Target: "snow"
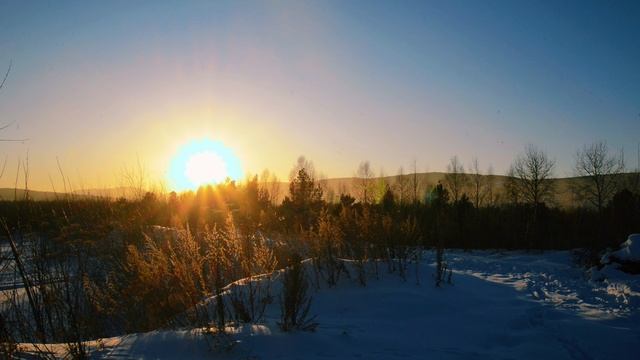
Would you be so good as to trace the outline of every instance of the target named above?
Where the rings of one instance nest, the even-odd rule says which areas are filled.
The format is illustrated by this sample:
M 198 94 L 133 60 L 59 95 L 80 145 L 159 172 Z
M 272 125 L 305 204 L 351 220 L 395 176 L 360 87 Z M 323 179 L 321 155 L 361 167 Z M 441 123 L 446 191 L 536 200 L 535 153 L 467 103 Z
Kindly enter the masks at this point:
M 631 234 L 625 242 L 621 245 L 620 249 L 614 252 L 610 253 L 609 258 L 614 261 L 631 262 L 640 262 L 640 234 Z
M 545 304 L 575 312 L 582 316 L 598 319 L 629 315 L 640 307 L 640 276 L 629 275 L 614 267 L 594 268 L 586 270 L 574 264 L 572 251 L 554 251 L 541 253 L 478 251 L 473 253 L 455 252 L 448 252 L 448 260 L 452 267 L 460 272 L 493 282 L 508 285 L 529 294 L 531 298 L 539 300 Z
M 92 356 L 119 359 L 182 359 L 186 358 L 255 359 L 425 359 L 635 359 L 640 341 L 640 285 L 639 276 L 608 270 L 595 275 L 573 265 L 571 251 L 537 253 L 480 251 L 476 252 L 448 251 L 445 259 L 454 270 L 453 284 L 438 288 L 433 286 L 433 253 L 428 253 L 416 271 L 415 265 L 411 264 L 406 281 L 386 271 L 386 265 L 380 264 L 380 278 L 371 277 L 366 287 L 359 286 L 353 273 L 350 279 L 343 277 L 336 287 L 328 288 L 325 284 L 313 292 L 312 315 L 317 315 L 318 329 L 314 332 L 281 333 L 276 323 L 279 319 L 279 305 L 277 301 L 268 307 L 264 323 L 243 325 L 230 331 L 230 338 L 235 345 L 229 350 L 211 350 L 207 338 L 198 330 L 165 330 L 106 339 Z M 273 290 L 277 291 L 281 273 L 277 272 L 270 277 L 274 283 Z M 265 276 L 256 281 L 266 281 L 270 276 Z

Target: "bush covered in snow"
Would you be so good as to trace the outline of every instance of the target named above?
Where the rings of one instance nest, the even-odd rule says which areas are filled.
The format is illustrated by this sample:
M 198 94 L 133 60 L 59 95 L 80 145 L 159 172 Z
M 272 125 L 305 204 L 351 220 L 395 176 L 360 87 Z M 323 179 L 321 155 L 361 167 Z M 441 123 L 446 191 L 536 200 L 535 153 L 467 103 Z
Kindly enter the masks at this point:
M 618 261 L 627 262 L 640 262 L 640 234 L 631 234 L 625 242 L 621 246 L 620 250 L 616 251 L 611 254 L 611 258 Z
M 604 265 L 612 265 L 617 267 L 623 271 L 636 274 L 640 272 L 640 234 L 631 234 L 626 241 L 621 244 L 619 249 L 614 251 L 608 251 L 601 259 L 601 263 Z

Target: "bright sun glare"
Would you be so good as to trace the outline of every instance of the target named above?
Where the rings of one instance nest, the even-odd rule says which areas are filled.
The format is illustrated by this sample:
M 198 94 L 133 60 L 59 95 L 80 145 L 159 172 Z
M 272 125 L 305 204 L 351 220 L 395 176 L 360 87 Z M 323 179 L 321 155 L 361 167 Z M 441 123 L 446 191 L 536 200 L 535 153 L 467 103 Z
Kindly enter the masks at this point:
M 207 151 L 209 152 L 202 152 L 192 155 L 186 163 L 185 174 L 194 187 L 209 183 L 217 183 L 223 181 L 227 176 L 227 171 L 225 162 L 217 153 Z
M 192 141 L 182 146 L 172 161 L 169 173 L 169 178 L 172 188 L 179 191 L 195 189 L 202 185 L 219 183 L 224 181 L 228 178 L 238 180 L 242 173 L 239 160 L 231 150 L 219 141 L 215 141 L 207 139 Z

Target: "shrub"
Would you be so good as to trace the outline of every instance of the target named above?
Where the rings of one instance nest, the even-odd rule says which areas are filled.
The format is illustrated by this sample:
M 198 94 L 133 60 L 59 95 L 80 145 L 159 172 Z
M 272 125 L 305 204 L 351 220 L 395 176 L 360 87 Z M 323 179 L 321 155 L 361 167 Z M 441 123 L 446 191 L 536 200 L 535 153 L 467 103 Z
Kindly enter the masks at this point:
M 293 256 L 290 261 L 290 266 L 284 270 L 283 285 L 281 299 L 281 320 L 278 324 L 282 331 L 286 332 L 295 330 L 310 331 L 314 331 L 318 324 L 314 321 L 316 316 L 310 317 L 309 315 L 312 299 L 308 293 L 309 285 L 303 266 L 298 256 Z

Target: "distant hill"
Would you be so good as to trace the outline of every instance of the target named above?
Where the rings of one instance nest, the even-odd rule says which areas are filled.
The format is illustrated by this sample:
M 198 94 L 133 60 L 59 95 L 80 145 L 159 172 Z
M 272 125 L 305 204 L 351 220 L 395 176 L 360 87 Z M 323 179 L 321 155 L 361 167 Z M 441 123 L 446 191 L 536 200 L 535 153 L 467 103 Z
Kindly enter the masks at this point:
M 361 179 L 354 177 L 319 179 L 324 191 L 326 201 L 338 201 L 340 194 L 349 194 L 358 199 L 358 189 L 357 184 Z M 574 206 L 577 200 L 572 189 L 576 188 L 579 183 L 586 181 L 586 178 L 576 177 L 568 177 L 566 178 L 555 178 L 551 180 L 555 186 L 556 195 L 553 205 L 564 207 Z M 429 172 L 427 173 L 407 174 L 402 176 L 411 195 L 413 191 L 413 182 L 417 182 L 417 191 L 419 198 L 423 199 L 426 191 L 440 182 L 444 182 L 445 173 L 439 172 Z M 76 198 L 103 197 L 115 199 L 123 197 L 132 198 L 140 195 L 136 189 L 129 187 L 118 187 L 114 188 L 102 188 L 79 190 L 69 193 Z M 492 181 L 494 189 L 494 195 L 500 199 L 504 199 L 504 185 L 508 177 L 503 175 L 481 175 L 485 181 Z M 28 190 L 29 199 L 38 201 L 43 200 L 54 200 L 58 198 L 64 198 L 65 194 L 48 191 L 42 191 Z M 0 188 L 0 200 L 25 199 L 25 193 L 24 189 Z M 288 193 L 289 182 L 267 183 L 269 190 L 278 189 L 277 201 L 281 202 Z M 381 177 L 375 177 L 370 180 L 375 184 L 389 184 L 394 190 L 401 179 L 399 175 Z M 616 175 L 627 181 L 633 179 L 640 183 L 640 173 L 627 173 Z
M 27 195 L 30 200 L 39 201 L 53 200 L 65 198 L 67 196 L 71 196 L 75 198 L 94 198 L 103 197 L 108 198 L 133 197 L 134 191 L 129 188 L 120 187 L 118 188 L 92 189 L 73 191 L 69 193 L 48 191 L 31 190 L 25 191 L 24 189 L 6 188 L 0 188 L 0 201 L 24 200 Z
M 76 195 L 112 198 L 131 198 L 136 197 L 140 191 L 137 190 L 131 187 L 116 187 L 112 188 L 98 188 L 79 190 L 74 190 L 72 193 Z
M 552 205 L 556 205 L 562 207 L 570 207 L 576 205 L 575 193 L 573 189 L 577 188 L 580 182 L 588 181 L 585 177 L 568 177 L 566 178 L 555 178 L 550 180 L 554 183 L 556 196 Z M 337 201 L 340 194 L 347 193 L 357 198 L 357 183 L 360 179 L 353 177 L 337 178 L 322 180 L 321 181 L 325 189 L 325 194 L 328 201 Z M 417 184 L 419 197 L 422 199 L 426 191 L 439 183 L 444 181 L 445 173 L 441 172 L 415 173 L 415 181 Z M 485 181 L 492 181 L 494 188 L 494 194 L 500 198 L 504 198 L 504 185 L 508 177 L 503 175 L 481 175 Z M 401 180 L 399 175 L 394 176 L 378 177 L 371 179 L 375 183 L 383 181 L 393 187 Z M 628 173 L 616 175 L 629 181 L 633 177 L 636 181 L 640 181 L 640 173 Z M 414 174 L 404 174 L 403 179 L 407 185 L 411 188 L 414 181 Z M 286 185 L 280 189 L 283 198 L 288 192 L 288 185 Z
M 27 192 L 23 189 L 5 188 L 0 188 L 0 201 L 6 201 L 21 200 L 25 199 L 27 194 L 29 199 L 37 201 L 50 200 L 54 200 L 58 198 L 63 197 L 63 194 L 47 191 L 40 191 L 30 190 Z
M 399 175 L 380 177 L 376 177 L 372 179 L 372 183 L 379 183 L 383 181 L 388 184 L 393 188 L 402 180 L 404 181 L 411 194 L 413 194 L 413 187 L 414 181 L 417 185 L 417 195 L 422 200 L 426 191 L 439 183 L 444 181 L 445 173 L 441 172 L 429 172 L 427 173 L 407 174 L 401 176 Z M 360 179 L 356 177 L 348 177 L 346 178 L 338 178 L 322 180 L 329 197 L 334 196 L 339 197 L 340 194 L 347 193 L 357 198 L 358 192 L 358 183 Z M 500 175 L 481 175 L 485 178 L 490 178 L 493 183 L 496 190 L 502 189 L 505 181 L 508 177 Z

